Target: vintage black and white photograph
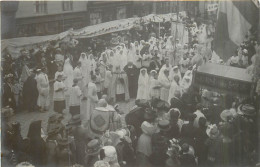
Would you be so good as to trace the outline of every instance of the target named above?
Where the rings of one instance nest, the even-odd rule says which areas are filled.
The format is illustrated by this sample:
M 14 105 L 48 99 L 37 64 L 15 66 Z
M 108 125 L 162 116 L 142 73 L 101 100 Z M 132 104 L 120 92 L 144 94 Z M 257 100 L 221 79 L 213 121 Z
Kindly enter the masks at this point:
M 30 1 L 10 1 L 1 1 L 1 137 L 1 166 L 6 167 L 209 167 L 260 167 L 260 114 L 260 0 L 253 0 L 163 1 L 105 1 L 52 1 L 48 0 Z

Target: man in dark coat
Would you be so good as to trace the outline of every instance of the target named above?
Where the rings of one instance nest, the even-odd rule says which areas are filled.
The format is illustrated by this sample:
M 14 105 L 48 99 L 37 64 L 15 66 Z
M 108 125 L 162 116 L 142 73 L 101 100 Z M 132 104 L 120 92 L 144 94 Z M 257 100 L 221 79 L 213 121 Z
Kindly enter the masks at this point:
M 189 154 L 189 145 L 185 143 L 182 146 L 182 152 L 183 152 L 181 156 L 180 157 L 181 167 L 192 167 L 197 166 L 194 155 L 193 156 L 190 152 Z
M 4 83 L 3 98 L 3 107 L 8 106 L 14 110 L 15 112 L 16 110 L 16 102 L 14 97 L 13 86 L 12 82 L 13 78 L 13 74 L 9 74 L 4 77 L 6 81 L 5 85 Z
M 79 113 L 78 115 L 74 115 L 70 121 L 69 120 L 69 125 L 72 126 L 72 133 L 74 137 L 74 140 L 76 148 L 76 156 L 75 154 L 76 159 L 76 163 L 79 164 L 84 165 L 85 150 L 86 150 L 85 146 L 90 140 L 88 137 L 87 130 L 81 126 L 81 121 Z
M 193 125 L 194 121 L 196 117 L 196 115 L 195 114 L 191 114 L 187 117 L 189 118 L 189 122 L 188 124 L 184 124 L 181 129 L 181 137 L 182 141 L 189 144 L 190 145 L 194 146 L 195 129 L 195 127 Z
M 170 130 L 170 122 L 166 120 L 160 120 L 158 124 L 159 132 L 152 135 L 152 153 L 150 157 L 150 160 L 153 165 L 158 166 L 165 166 L 165 163 L 168 158 L 167 152 L 169 144 L 168 141 L 169 141 L 169 137 L 168 134 Z
M 54 78 L 55 73 L 57 70 L 57 66 L 55 62 L 55 57 L 56 51 L 54 47 L 55 46 L 55 42 L 52 41 L 50 44 L 50 45 L 46 50 L 46 57 L 47 67 L 49 71 L 49 76 L 52 78 Z
M 207 129 L 206 122 L 206 118 L 202 117 L 200 118 L 199 119 L 199 127 L 196 131 L 195 136 L 195 144 L 194 146 L 195 152 L 198 158 L 198 163 L 199 165 L 203 165 L 206 162 L 207 158 L 207 149 L 205 143 L 208 138 L 207 134 L 206 133 L 206 127 Z
M 139 74 L 137 67 L 131 62 L 130 62 L 124 67 L 124 71 L 126 72 L 128 79 L 129 83 L 128 81 L 129 94 L 130 98 L 135 98 L 137 94 L 138 82 L 138 72 Z
M 35 110 L 37 106 L 38 91 L 37 86 L 37 81 L 35 79 L 35 74 L 33 71 L 29 77 L 28 77 L 23 86 L 23 97 L 25 108 L 30 112 L 35 111 Z

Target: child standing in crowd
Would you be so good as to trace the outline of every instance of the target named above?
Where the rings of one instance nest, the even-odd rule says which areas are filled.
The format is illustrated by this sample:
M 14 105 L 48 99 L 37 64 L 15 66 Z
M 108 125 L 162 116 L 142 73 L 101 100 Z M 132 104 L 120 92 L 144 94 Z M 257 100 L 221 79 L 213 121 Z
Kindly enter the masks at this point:
M 63 113 L 62 112 L 65 108 L 65 97 L 64 93 L 66 89 L 65 86 L 65 85 L 62 80 L 63 75 L 59 74 L 61 75 L 58 75 L 56 80 L 54 84 L 54 92 L 53 96 L 54 106 L 54 111 L 59 113 Z
M 69 111 L 72 116 L 79 114 L 80 114 L 80 100 L 82 93 L 78 85 L 78 81 L 79 80 L 75 79 L 74 78 L 72 88 L 70 90 L 70 96 L 69 107 L 70 105 Z

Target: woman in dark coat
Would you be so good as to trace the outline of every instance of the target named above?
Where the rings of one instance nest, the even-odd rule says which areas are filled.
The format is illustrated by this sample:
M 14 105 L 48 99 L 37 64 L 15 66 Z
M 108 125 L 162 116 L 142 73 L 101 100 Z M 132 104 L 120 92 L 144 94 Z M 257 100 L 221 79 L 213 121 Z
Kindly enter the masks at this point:
M 24 84 L 23 87 L 23 97 L 24 105 L 25 109 L 26 109 L 30 112 L 35 111 L 35 110 L 37 106 L 38 91 L 37 86 L 37 81 L 35 79 L 35 75 L 33 72 L 27 79 Z
M 33 161 L 33 164 L 38 165 L 45 165 L 47 160 L 47 149 L 45 141 L 41 138 L 41 120 L 37 120 L 39 121 L 34 121 L 30 124 L 28 133 L 27 137 L 29 138 L 30 142 L 29 154 L 31 157 Z
M 138 82 L 138 74 L 139 72 L 136 66 L 131 62 L 130 62 L 124 67 L 124 71 L 126 72 L 128 79 L 129 83 L 128 81 L 129 94 L 130 98 L 135 98 L 137 94 Z
M 6 82 L 4 85 L 3 96 L 3 107 L 8 106 L 14 110 L 15 112 L 16 110 L 16 104 L 14 96 L 13 87 L 12 81 L 13 77 L 13 74 L 9 74 L 5 76 Z

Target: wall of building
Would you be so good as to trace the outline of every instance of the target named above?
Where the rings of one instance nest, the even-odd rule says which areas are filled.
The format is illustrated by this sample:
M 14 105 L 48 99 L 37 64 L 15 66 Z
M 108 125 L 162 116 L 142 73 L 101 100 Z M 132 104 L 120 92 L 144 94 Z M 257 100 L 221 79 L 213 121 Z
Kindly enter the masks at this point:
M 52 15 L 64 13 L 77 12 L 86 11 L 87 9 L 87 2 L 85 1 L 73 1 L 73 10 L 71 11 L 63 11 L 62 2 L 63 1 L 48 1 L 47 4 L 47 12 L 45 13 L 36 13 L 35 1 L 20 1 L 18 8 L 18 10 L 16 13 L 16 18 L 33 17 L 37 16 Z

